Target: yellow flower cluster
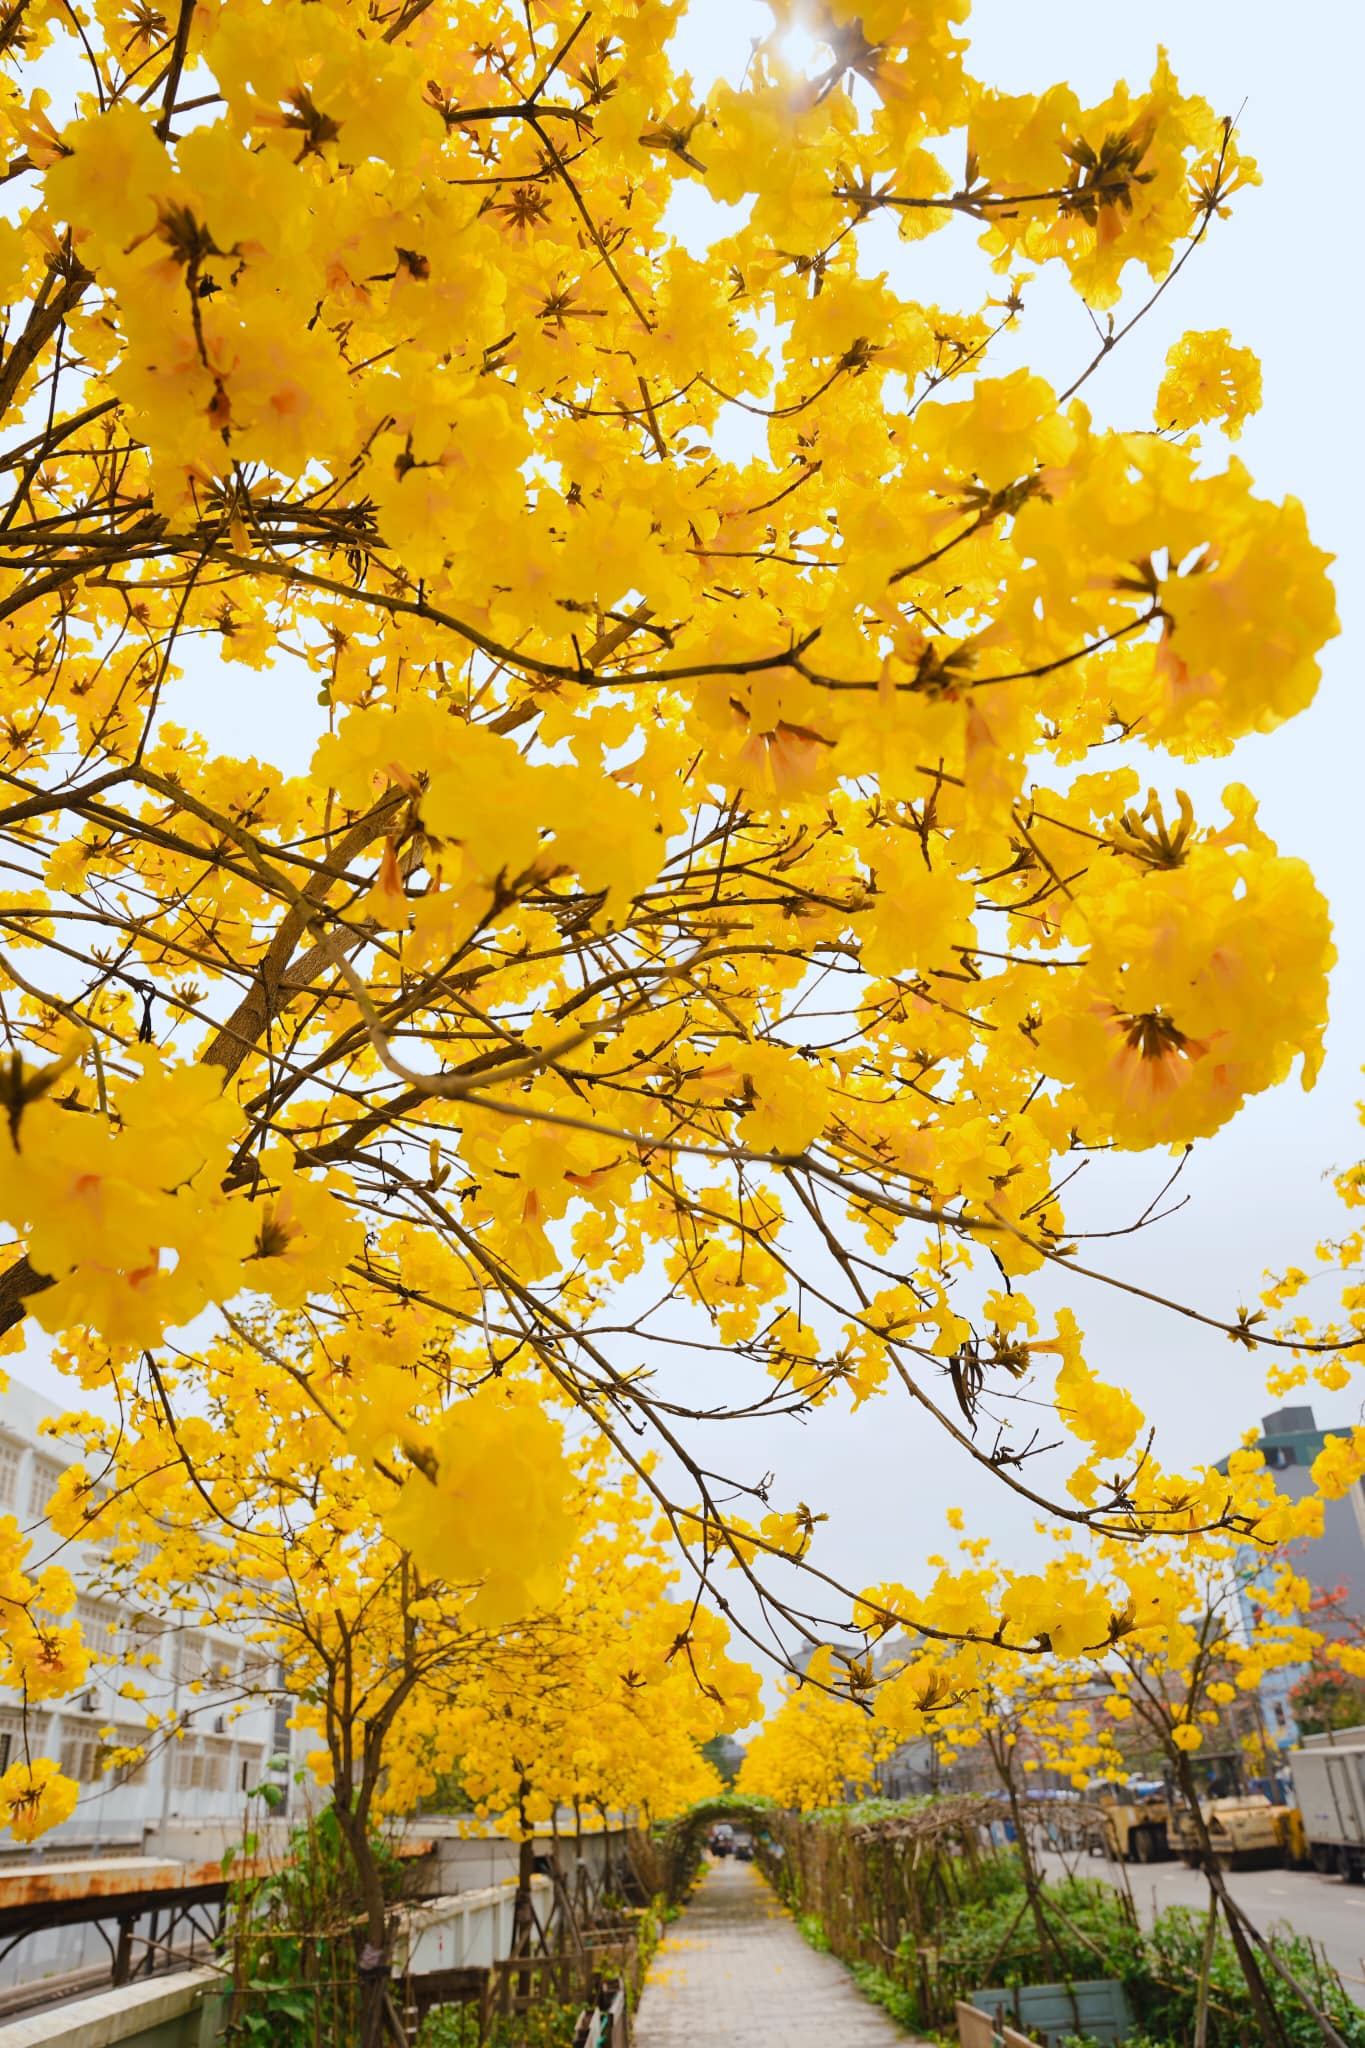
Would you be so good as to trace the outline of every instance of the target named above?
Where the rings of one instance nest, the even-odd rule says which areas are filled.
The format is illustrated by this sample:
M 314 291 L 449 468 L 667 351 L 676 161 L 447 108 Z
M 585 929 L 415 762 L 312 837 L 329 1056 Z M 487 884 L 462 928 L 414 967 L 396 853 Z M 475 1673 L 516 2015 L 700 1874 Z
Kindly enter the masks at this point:
M 570 1505 L 570 1478 L 559 1425 L 540 1407 L 535 1388 L 524 1383 L 483 1389 L 447 1409 L 430 1428 L 414 1434 L 405 1407 L 379 1437 L 399 1435 L 410 1470 L 394 1503 L 381 1509 L 386 1534 L 405 1549 L 427 1578 L 476 1589 L 468 1611 L 472 1622 L 494 1627 L 553 1604 L 561 1587 L 575 1527 Z M 374 1442 L 375 1419 L 368 1413 L 357 1435 Z
M 944 1764 L 975 1752 L 1007 1788 L 1042 1766 L 1066 1774 L 1077 1790 L 1132 1773 L 1135 1757 L 1162 1755 L 1179 1784 L 1181 1759 L 1198 1751 L 1238 1694 L 1255 1693 L 1268 1673 L 1302 1666 L 1324 1639 L 1308 1622 L 1309 1589 L 1276 1545 L 1312 1532 L 1321 1502 L 1301 1513 L 1294 1528 L 1267 1528 L 1264 1462 L 1251 1455 L 1228 1480 L 1249 1518 L 1262 1511 L 1247 1544 L 1224 1538 L 1174 1548 L 1105 1542 L 1086 1550 L 1064 1543 L 1044 1571 L 1024 1575 L 992 1560 L 983 1540 L 962 1537 L 963 1567 L 941 1566 L 939 1580 L 919 1604 L 903 1587 L 869 1590 L 865 1618 L 885 1633 L 894 1614 L 904 1627 L 860 1673 L 825 1649 L 750 1744 L 739 1787 L 803 1810 L 853 1797 L 873 1785 L 876 1764 L 908 1737 L 929 1737 Z M 934 1636 L 936 1628 L 979 1631 L 965 1643 Z M 1257 1614 L 1254 1634 L 1245 1629 L 1244 1599 Z M 948 1523 L 958 1531 L 964 1518 L 954 1509 Z
M 782 1702 L 747 1744 L 736 1788 L 742 1794 L 770 1798 L 786 1808 L 809 1812 L 867 1794 L 874 1782 L 875 1765 L 893 1750 L 898 1738 L 883 1718 L 874 1718 L 864 1703 L 848 1694 L 847 1677 L 828 1646 L 819 1647 L 812 1658 L 804 1681 L 786 1680 Z
M 1186 333 L 1170 350 L 1156 402 L 1157 425 L 1180 432 L 1206 423 L 1220 423 L 1229 435 L 1236 439 L 1246 418 L 1261 408 L 1262 382 L 1259 362 L 1251 350 L 1234 346 L 1228 329 Z
M 31 1842 L 69 1818 L 77 1803 L 79 1787 L 75 1781 L 63 1775 L 50 1759 L 39 1757 L 30 1762 L 23 1760 L 11 1764 L 0 1778 L 0 1819 L 19 1843 Z
M 1049 1335 L 1014 1283 L 1066 1257 L 1065 1184 L 1078 1148 L 1184 1147 L 1320 1056 L 1332 933 L 1311 875 L 1267 839 L 1239 785 L 1211 824 L 1162 782 L 1163 761 L 1216 757 L 1304 710 L 1336 620 L 1328 567 L 1296 502 L 1263 499 L 1240 463 L 1211 474 L 1184 429 L 1252 410 L 1256 366 L 1223 335 L 1187 336 L 1172 354 L 1152 434 L 1104 429 L 1088 402 L 1110 349 L 1055 380 L 1003 361 L 1034 268 L 1051 267 L 1098 309 L 1161 283 L 1255 175 L 1231 128 L 1159 58 L 1149 86 L 1010 97 L 974 74 L 966 0 L 833 0 L 801 18 L 815 55 L 795 62 L 784 0 L 739 83 L 696 91 L 671 54 L 681 0 L 602 0 L 602 6 L 246 0 L 138 12 L 97 0 L 77 11 L 36 5 L 0 51 L 0 119 L 13 204 L 0 233 L 4 527 L 0 603 L 3 1064 L 0 1068 L 0 1341 L 28 1315 L 126 1427 L 70 1421 L 88 1456 L 53 1501 L 58 1529 L 101 1538 L 112 1579 L 259 1627 L 323 1729 L 339 1800 L 406 1786 L 459 1761 L 488 1804 L 592 1791 L 652 1806 L 697 1775 L 687 1747 L 753 1696 L 705 1599 L 716 1572 L 801 1568 L 821 1517 L 752 1486 L 721 1502 L 690 1430 L 699 1415 L 815 1408 L 949 1380 L 969 1426 L 987 1389 L 1036 1378 L 1083 1453 L 1061 1511 L 1103 1534 L 1188 1541 L 1231 1524 L 1273 1541 L 1305 1519 L 1250 1471 L 1177 1480 L 1140 1455 L 1138 1404 L 1090 1362 L 1064 1309 Z M 1106 1580 L 1069 1554 L 1018 1576 L 944 1567 L 925 1604 L 891 1588 L 863 1606 L 962 1643 L 963 1667 L 899 1691 L 907 1721 L 973 1675 L 982 1646 L 1082 1657 L 1113 1637 Z M 8 1671 L 80 1682 L 72 1625 L 37 1623 L 23 1584 L 0 1618 Z M 562 1595 L 572 1658 L 603 1637 L 601 1749 L 576 1759 L 551 1617 Z M 981 245 L 979 288 L 959 307 L 915 295 L 917 241 L 962 232 Z M 324 1698 L 343 1666 L 379 1733 L 358 1748 Z M 520 1712 L 545 1771 L 523 1796 L 507 1738 Z M 585 1469 L 631 1500 L 602 1535 Z M 25 1778 L 16 1812 L 50 1816 L 65 1796 Z M 1129 1586 L 1138 1614 L 1165 1614 L 1157 1573 Z M 667 1541 L 701 1583 L 664 1596 Z M 1151 796 L 1115 741 L 1153 753 Z M 877 238 L 893 224 L 909 247 L 891 272 Z

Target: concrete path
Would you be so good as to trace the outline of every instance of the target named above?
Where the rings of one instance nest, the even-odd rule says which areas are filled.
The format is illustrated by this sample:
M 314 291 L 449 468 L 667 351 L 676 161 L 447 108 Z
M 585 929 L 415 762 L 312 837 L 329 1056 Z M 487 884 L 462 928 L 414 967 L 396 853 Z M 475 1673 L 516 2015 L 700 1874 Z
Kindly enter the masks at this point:
M 883 2010 L 860 1995 L 846 1969 L 831 1956 L 818 1954 L 807 1944 L 752 1865 L 725 1859 L 713 1865 L 684 1913 L 667 1930 L 651 1967 L 637 2018 L 634 2048 L 803 2048 L 915 2048 L 909 2038 Z

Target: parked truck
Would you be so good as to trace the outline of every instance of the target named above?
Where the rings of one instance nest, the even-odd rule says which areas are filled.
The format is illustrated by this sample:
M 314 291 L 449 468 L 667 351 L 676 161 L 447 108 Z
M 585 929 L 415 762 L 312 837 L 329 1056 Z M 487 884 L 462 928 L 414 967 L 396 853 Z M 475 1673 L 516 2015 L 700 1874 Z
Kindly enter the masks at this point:
M 1230 1749 L 1196 1759 L 1193 1771 L 1199 1795 L 1199 1808 L 1217 1860 L 1224 1868 L 1303 1863 L 1309 1859 L 1298 1809 L 1278 1803 L 1246 1784 L 1243 1758 Z M 1091 1853 L 1129 1862 L 1154 1862 L 1177 1854 L 1193 1865 L 1200 1859 L 1200 1841 L 1195 1821 L 1175 1789 L 1161 1781 L 1132 1778 L 1124 1785 L 1092 1787 L 1083 1840 Z
M 1295 1860 L 1289 1820 L 1291 1809 L 1276 1806 L 1265 1796 L 1256 1792 L 1200 1800 L 1200 1811 L 1216 1858 L 1223 1867 L 1246 1868 Z M 1199 1838 L 1193 1817 L 1186 1808 L 1176 1808 L 1168 1831 L 1172 1847 L 1190 1864 L 1198 1862 Z
M 1171 1854 L 1167 1836 L 1172 1809 L 1162 1787 L 1156 1786 L 1137 1790 L 1105 1787 L 1090 1810 L 1085 1838 L 1088 1851 L 1116 1861 L 1148 1863 L 1166 1859 Z
M 1308 1860 L 1320 1874 L 1336 1873 L 1353 1884 L 1365 1880 L 1365 1729 L 1355 1728 L 1323 1736 L 1306 1738 L 1301 1747 L 1290 1752 L 1289 1758 Z

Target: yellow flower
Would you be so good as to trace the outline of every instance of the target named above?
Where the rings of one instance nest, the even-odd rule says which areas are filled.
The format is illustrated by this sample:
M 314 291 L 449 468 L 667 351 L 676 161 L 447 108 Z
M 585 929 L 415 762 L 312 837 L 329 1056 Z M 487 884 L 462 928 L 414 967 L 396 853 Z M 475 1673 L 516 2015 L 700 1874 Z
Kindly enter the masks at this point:
M 573 1533 L 562 1431 L 537 1403 L 533 1389 L 523 1386 L 500 1388 L 495 1384 L 450 1407 L 433 1427 L 404 1444 L 412 1470 L 395 1502 L 383 1512 L 387 1535 L 410 1552 L 427 1577 L 473 1590 L 468 1612 L 475 1621 L 495 1626 L 554 1604 Z
M 1228 329 L 1188 332 L 1168 351 L 1165 373 L 1158 391 L 1155 412 L 1157 426 L 1182 431 L 1206 423 L 1219 422 L 1232 437 L 1237 437 L 1246 418 L 1261 407 L 1261 371 L 1259 361 L 1251 349 L 1233 347 Z
M 51 1759 L 39 1757 L 31 1762 L 21 1761 L 11 1764 L 0 1779 L 0 1824 L 7 1825 L 17 1841 L 31 1842 L 69 1818 L 77 1802 L 79 1787 L 75 1781 L 62 1775 Z
M 1311 1468 L 1311 1476 L 1315 1487 L 1327 1499 L 1342 1498 L 1365 1471 L 1365 1428 L 1357 1427 L 1348 1438 L 1333 1434 L 1327 1437 Z

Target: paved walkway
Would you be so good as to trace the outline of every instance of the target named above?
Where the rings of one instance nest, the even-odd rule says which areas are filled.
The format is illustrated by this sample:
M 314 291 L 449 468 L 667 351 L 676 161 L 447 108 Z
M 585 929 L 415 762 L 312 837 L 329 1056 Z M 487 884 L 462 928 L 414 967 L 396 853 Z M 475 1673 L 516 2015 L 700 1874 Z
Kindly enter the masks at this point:
M 634 2048 L 812 2048 L 914 2048 L 888 2014 L 859 1994 L 847 1970 L 833 1957 L 817 1953 L 805 1941 L 753 1866 L 725 1859 L 713 1865 L 688 1907 L 667 1931 L 651 1967 L 638 2016 Z

